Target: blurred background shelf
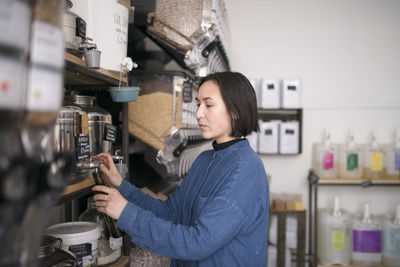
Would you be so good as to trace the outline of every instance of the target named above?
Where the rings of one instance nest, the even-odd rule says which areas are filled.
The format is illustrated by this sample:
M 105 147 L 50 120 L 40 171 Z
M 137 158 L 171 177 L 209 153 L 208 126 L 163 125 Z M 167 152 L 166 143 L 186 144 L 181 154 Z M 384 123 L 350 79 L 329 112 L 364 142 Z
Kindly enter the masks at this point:
M 318 184 L 323 185 L 374 185 L 400 185 L 400 180 L 388 179 L 372 179 L 374 180 L 368 179 L 346 179 L 331 178 L 327 179 L 319 179 Z

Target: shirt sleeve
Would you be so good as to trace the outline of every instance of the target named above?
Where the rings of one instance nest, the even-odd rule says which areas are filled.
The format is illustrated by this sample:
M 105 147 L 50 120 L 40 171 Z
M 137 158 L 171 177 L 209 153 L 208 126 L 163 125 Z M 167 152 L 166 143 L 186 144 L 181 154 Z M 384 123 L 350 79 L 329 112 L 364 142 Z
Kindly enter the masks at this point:
M 232 239 L 238 232 L 245 216 L 241 209 L 231 200 L 222 197 L 218 197 L 208 201 L 205 199 L 202 201 L 207 201 L 206 205 L 194 223 L 190 226 L 175 223 L 156 216 L 154 212 L 147 210 L 141 208 L 132 203 L 128 203 L 124 209 L 117 223 L 117 227 L 126 232 L 131 238 L 134 243 L 148 248 L 160 255 L 172 258 L 177 258 L 185 260 L 200 260 L 209 256 Z
M 176 214 L 178 210 L 179 197 L 179 193 L 174 194 L 170 194 L 170 197 L 165 201 L 155 199 L 149 195 L 143 192 L 138 188 L 128 182 L 123 180 L 121 184 L 118 189 L 121 195 L 126 198 L 129 202 L 133 204 L 137 207 L 143 209 L 149 210 L 153 213 L 158 217 L 163 218 L 167 220 L 172 220 L 176 218 Z

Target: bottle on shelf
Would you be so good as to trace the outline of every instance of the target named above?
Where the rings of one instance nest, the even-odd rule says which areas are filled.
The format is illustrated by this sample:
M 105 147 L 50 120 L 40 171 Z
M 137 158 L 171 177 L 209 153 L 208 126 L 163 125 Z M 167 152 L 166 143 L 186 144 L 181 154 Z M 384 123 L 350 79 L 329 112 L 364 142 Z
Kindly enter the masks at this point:
M 334 201 L 333 210 L 323 210 L 319 213 L 318 228 L 318 259 L 321 264 L 326 265 L 332 265 L 336 264 L 341 265 L 349 265 L 351 260 L 351 218 L 349 214 L 340 209 L 340 201 L 338 196 L 334 196 Z
M 387 154 L 386 160 L 387 164 L 385 165 L 387 166 L 386 177 L 389 179 L 400 179 L 400 130 L 399 128 L 396 132 L 395 140 L 394 144 L 388 145 L 386 151 L 386 156 Z
M 330 135 L 325 129 L 323 137 L 323 142 L 315 145 L 314 150 L 314 163 L 315 169 L 320 178 L 338 178 L 337 155 L 337 146 L 331 143 L 330 139 Z
M 397 204 L 396 211 L 394 219 L 390 218 L 385 219 L 384 224 L 384 236 L 383 261 L 385 267 L 400 267 L 400 204 Z
M 340 156 L 339 163 L 340 161 L 339 176 L 341 178 L 346 178 L 358 179 L 362 177 L 362 167 L 361 163 L 362 161 L 361 154 L 362 156 L 361 149 L 354 143 L 354 136 L 351 131 L 349 134 L 348 140 L 346 144 L 340 146 Z
M 384 151 L 380 145 L 378 144 L 375 131 L 372 132 L 371 140 L 370 144 L 368 146 L 365 150 L 364 165 L 364 178 L 369 179 L 379 179 L 383 177 L 385 172 L 384 159 Z
M 353 220 L 353 249 L 352 258 L 353 264 L 372 266 L 375 266 L 380 264 L 382 260 L 382 225 L 379 219 L 372 218 L 370 214 L 370 204 L 365 202 L 363 216 L 362 218 L 357 218 Z

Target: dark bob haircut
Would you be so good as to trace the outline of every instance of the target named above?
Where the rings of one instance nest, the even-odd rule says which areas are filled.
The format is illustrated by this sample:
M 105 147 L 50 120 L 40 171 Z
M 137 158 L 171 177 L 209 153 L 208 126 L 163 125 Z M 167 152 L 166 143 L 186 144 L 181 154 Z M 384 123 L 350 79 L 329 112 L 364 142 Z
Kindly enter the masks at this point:
M 250 135 L 253 131 L 257 132 L 259 129 L 258 119 L 257 102 L 255 92 L 253 87 L 247 78 L 243 74 L 236 72 L 219 72 L 211 74 L 201 79 L 200 86 L 207 81 L 212 81 L 219 87 L 222 98 L 225 104 L 230 118 L 232 130 L 230 135 L 233 137 L 240 137 Z

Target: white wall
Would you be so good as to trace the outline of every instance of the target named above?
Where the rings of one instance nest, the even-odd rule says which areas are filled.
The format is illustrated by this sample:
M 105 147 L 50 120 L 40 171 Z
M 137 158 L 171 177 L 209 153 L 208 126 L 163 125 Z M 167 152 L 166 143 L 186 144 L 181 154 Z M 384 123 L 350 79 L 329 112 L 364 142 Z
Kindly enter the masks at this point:
M 302 79 L 303 93 L 303 154 L 294 156 L 262 156 L 267 172 L 272 175 L 271 192 L 291 192 L 302 193 L 304 203 L 308 205 L 308 190 L 307 175 L 312 162 L 311 148 L 313 143 L 319 142 L 324 128 L 329 129 L 334 142 L 343 143 L 349 128 L 355 133 L 356 141 L 364 143 L 368 140 L 371 129 L 377 129 L 379 141 L 387 143 L 393 141 L 395 129 L 400 129 L 400 90 L 399 86 L 400 72 L 400 0 L 304 0 L 300 1 L 280 0 L 225 0 L 231 33 L 231 50 L 228 52 L 232 70 L 241 72 L 250 78 L 283 78 L 298 77 Z M 321 187 L 319 206 L 328 206 L 334 193 L 340 195 L 346 209 L 351 212 L 359 211 L 364 201 L 372 201 L 372 213 L 382 214 L 390 211 L 394 212 L 394 203 L 400 203 L 400 187 L 377 187 L 365 189 L 354 187 Z

